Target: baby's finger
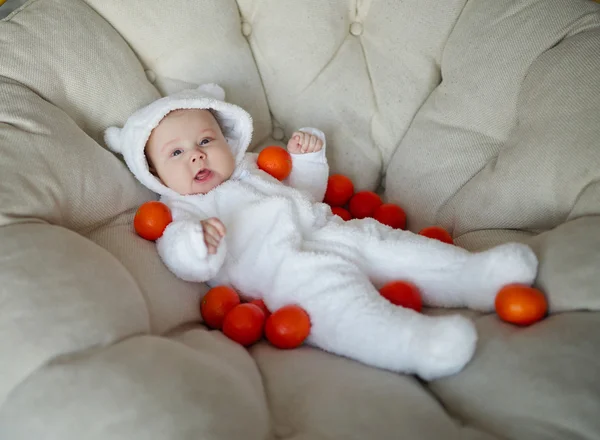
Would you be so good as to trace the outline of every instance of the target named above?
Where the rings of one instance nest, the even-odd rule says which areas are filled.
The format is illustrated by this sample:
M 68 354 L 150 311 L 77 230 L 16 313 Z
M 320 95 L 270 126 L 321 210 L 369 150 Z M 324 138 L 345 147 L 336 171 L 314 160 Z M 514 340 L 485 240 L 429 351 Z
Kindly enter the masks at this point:
M 302 153 L 306 153 L 308 150 L 310 142 L 310 135 L 306 133 L 301 133 L 303 134 L 301 147 L 301 151 Z
M 207 249 L 210 253 L 215 253 L 217 248 L 218 248 L 220 240 L 215 238 L 216 237 L 206 234 L 208 235 L 205 235 L 204 239 Z M 211 249 L 213 249 L 213 252 L 210 252 Z
M 315 147 L 313 151 L 313 152 L 317 152 L 322 150 L 323 145 L 323 141 L 319 138 L 317 136 L 317 139 Z
M 224 226 L 218 219 L 212 218 L 203 222 L 203 227 L 204 229 L 209 231 L 211 234 L 216 235 L 221 235 L 221 231 L 222 232 L 226 231 L 225 230 Z
M 296 154 L 298 150 L 298 146 L 294 138 L 290 138 L 290 139 L 287 144 L 287 148 L 288 152 L 293 153 L 291 154 Z
M 315 144 L 317 139 L 314 135 L 307 134 L 305 140 L 305 144 L 303 147 L 303 152 L 308 153 L 310 153 L 314 151 Z
M 215 238 L 205 231 L 204 232 L 204 241 L 208 254 L 212 254 L 216 253 L 216 250 L 218 246 L 218 242 L 216 242 Z
M 298 151 L 302 151 L 302 147 L 304 144 L 304 133 L 300 132 L 302 131 L 296 131 L 298 132 L 294 133 L 294 139 L 296 139 L 296 144 L 298 147 Z
M 216 230 L 222 238 L 226 233 L 226 228 L 225 226 L 219 219 L 215 218 L 210 218 L 208 221 L 211 226 L 216 229 Z
M 216 247 L 207 243 L 206 242 L 207 252 L 209 254 L 215 254 L 216 252 Z
M 212 242 L 217 244 L 219 243 L 221 239 L 221 235 L 217 229 L 211 225 L 207 225 L 205 229 L 205 238 L 209 236 L 211 240 L 212 238 Z
M 318 141 L 318 139 L 316 136 L 312 135 L 311 134 L 308 149 L 309 152 L 314 152 Z
M 215 237 L 208 237 L 208 235 L 205 239 L 205 243 L 208 251 L 209 251 L 209 253 L 215 253 L 218 246 L 219 245 L 214 238 Z M 210 251 L 212 248 L 213 252 L 210 252 Z

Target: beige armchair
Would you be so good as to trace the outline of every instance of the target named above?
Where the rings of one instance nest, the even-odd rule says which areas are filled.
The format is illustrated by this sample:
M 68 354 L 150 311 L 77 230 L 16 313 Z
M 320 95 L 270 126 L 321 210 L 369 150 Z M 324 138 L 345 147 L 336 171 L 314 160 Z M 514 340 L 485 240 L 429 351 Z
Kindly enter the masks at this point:
M 600 4 L 585 0 L 445 0 L 317 0 L 32 0 L 0 22 L 0 438 L 8 440 L 335 439 L 595 440 L 600 438 L 600 144 Z M 477 250 L 512 239 L 532 244 L 541 261 L 537 286 L 547 293 L 552 314 L 540 323 L 522 329 L 502 322 L 493 314 L 466 313 L 475 320 L 480 336 L 474 360 L 458 375 L 429 383 L 375 369 L 307 347 L 284 352 L 262 343 L 247 350 L 201 325 L 197 302 L 208 287 L 178 280 L 162 265 L 153 244 L 135 235 L 130 222 L 138 205 L 156 196 L 143 189 L 118 158 L 103 147 L 102 132 L 109 125 L 122 124 L 129 113 L 163 94 L 209 81 L 221 84 L 232 101 L 246 108 L 256 121 L 253 148 L 284 141 L 296 126 L 317 126 L 327 134 L 331 169 L 349 175 L 360 189 L 377 189 L 406 210 L 410 230 L 438 223 L 449 230 L 459 245 Z

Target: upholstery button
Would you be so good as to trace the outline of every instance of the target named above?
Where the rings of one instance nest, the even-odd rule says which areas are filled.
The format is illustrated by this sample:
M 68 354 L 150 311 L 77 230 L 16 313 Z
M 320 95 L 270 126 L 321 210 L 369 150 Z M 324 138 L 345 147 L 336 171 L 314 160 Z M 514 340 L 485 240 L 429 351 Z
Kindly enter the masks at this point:
M 358 36 L 362 34 L 363 32 L 363 27 L 362 23 L 358 22 L 353 22 L 350 26 L 350 33 L 355 36 Z
M 145 73 L 147 78 L 149 82 L 154 83 L 156 80 L 156 76 L 155 72 L 149 69 L 144 71 L 146 72 Z
M 246 37 L 250 36 L 252 32 L 252 27 L 250 23 L 244 22 L 242 25 L 242 34 Z
M 282 128 L 278 127 L 275 127 L 273 130 L 272 135 L 273 139 L 279 141 L 283 140 L 285 136 L 285 134 Z

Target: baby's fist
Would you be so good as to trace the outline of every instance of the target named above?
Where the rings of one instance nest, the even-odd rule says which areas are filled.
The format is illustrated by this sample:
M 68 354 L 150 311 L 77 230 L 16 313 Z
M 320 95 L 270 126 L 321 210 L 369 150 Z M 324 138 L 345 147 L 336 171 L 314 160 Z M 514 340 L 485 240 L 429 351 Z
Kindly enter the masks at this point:
M 201 223 L 203 229 L 205 246 L 206 245 L 208 254 L 215 254 L 221 240 L 224 236 L 226 232 L 225 226 L 223 224 L 219 219 L 213 217 L 206 220 L 202 220 Z
M 293 154 L 301 154 L 308 153 L 317 152 L 321 150 L 323 146 L 322 140 L 318 137 L 314 135 L 304 132 L 298 131 L 294 132 L 287 145 L 288 151 Z

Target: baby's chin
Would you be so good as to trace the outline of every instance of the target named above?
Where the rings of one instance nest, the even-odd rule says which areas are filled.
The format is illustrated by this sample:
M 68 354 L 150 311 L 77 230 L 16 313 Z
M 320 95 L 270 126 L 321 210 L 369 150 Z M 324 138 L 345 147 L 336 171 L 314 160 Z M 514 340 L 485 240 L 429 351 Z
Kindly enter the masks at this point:
M 215 185 L 215 186 L 208 188 L 203 188 L 197 189 L 199 188 L 195 188 L 189 189 L 191 190 L 187 192 L 183 195 L 204 195 L 208 193 L 218 186 L 219 185 Z

